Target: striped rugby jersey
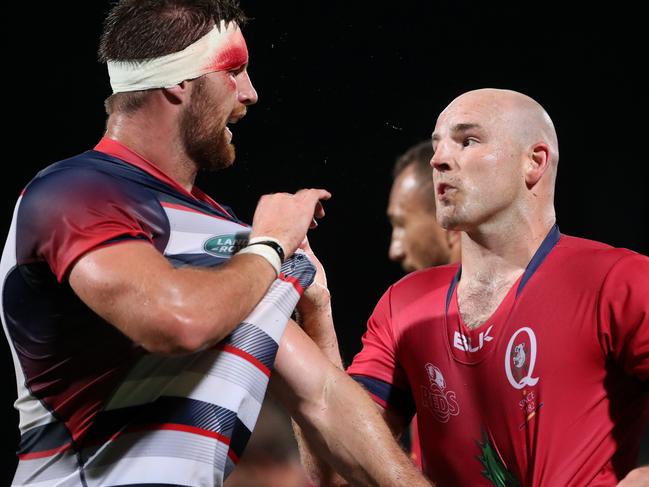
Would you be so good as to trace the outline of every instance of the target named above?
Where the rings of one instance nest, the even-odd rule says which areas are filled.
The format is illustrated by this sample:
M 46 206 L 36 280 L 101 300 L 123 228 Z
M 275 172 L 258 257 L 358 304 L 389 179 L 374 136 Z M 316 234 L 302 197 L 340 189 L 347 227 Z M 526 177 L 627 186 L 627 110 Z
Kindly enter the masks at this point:
M 312 282 L 316 270 L 305 255 L 298 253 L 282 265 L 282 274 L 251 314 L 230 335 L 216 346 L 194 354 L 170 357 L 147 352 L 93 312 L 73 292 L 66 277 L 74 263 L 89 250 L 134 239 L 148 241 L 175 266 L 217 266 L 246 244 L 250 227 L 199 190 L 188 193 L 149 162 L 117 142 L 104 138 L 95 149 L 52 165 L 37 174 L 19 198 L 1 262 L 2 287 L 1 318 L 13 356 L 17 381 L 21 439 L 18 452 L 19 460 L 13 486 L 100 486 L 173 485 L 193 487 L 221 485 L 241 456 L 259 413 L 281 336 L 302 291 Z

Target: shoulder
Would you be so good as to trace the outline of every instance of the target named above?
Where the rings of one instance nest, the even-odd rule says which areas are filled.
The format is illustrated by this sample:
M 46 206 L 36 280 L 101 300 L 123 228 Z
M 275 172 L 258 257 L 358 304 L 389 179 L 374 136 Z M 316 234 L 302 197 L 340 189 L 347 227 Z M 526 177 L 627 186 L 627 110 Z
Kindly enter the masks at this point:
M 414 292 L 419 293 L 442 287 L 447 289 L 459 267 L 459 264 L 447 264 L 449 265 L 437 266 L 413 272 L 405 276 L 394 284 L 392 288 L 394 292 L 405 293 Z
M 406 276 L 391 286 L 388 291 L 390 299 L 391 308 L 395 311 L 399 311 L 412 306 L 425 305 L 430 305 L 431 301 L 438 302 L 444 302 L 449 287 L 452 280 L 458 269 L 459 264 L 448 264 L 450 265 L 438 266 L 416 271 Z
M 619 279 L 636 279 L 636 275 L 648 273 L 649 258 L 626 248 L 617 248 L 604 243 L 586 239 L 563 235 L 550 256 L 547 267 L 539 269 L 544 276 L 546 282 L 566 288 L 588 292 L 598 293 L 606 283 L 611 281 L 612 275 Z
M 117 203 L 148 198 L 149 192 L 142 186 L 120 177 L 120 165 L 110 161 L 102 160 L 96 151 L 88 151 L 73 157 L 57 162 L 40 171 L 27 185 L 22 194 L 21 213 L 31 214 L 35 212 L 78 211 L 95 203 L 110 201 Z
M 629 261 L 645 262 L 649 260 L 647 257 L 625 248 L 619 248 L 600 242 L 582 238 L 563 235 L 562 236 L 556 247 L 557 253 L 557 257 L 562 265 L 566 265 L 574 271 L 583 273 L 581 277 L 601 274 L 607 274 L 614 266 Z

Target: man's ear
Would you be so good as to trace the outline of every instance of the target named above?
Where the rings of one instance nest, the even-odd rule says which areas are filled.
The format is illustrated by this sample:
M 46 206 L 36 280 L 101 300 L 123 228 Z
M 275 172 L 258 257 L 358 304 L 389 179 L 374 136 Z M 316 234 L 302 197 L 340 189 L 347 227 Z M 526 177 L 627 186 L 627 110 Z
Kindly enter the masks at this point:
M 167 88 L 163 88 L 163 94 L 171 103 L 176 104 L 181 104 L 185 102 L 189 99 L 190 91 L 190 84 L 186 81 L 181 81 L 181 82 L 171 87 Z
M 549 145 L 544 142 L 538 142 L 531 147 L 526 163 L 525 174 L 525 181 L 528 188 L 530 189 L 538 183 L 550 164 L 550 159 L 551 155 Z

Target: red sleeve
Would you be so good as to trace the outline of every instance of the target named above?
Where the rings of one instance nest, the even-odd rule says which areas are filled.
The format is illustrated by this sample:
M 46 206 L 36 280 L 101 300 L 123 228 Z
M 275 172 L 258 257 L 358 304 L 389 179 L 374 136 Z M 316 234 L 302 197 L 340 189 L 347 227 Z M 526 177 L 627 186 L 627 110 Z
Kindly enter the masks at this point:
M 392 326 L 391 299 L 392 287 L 382 297 L 376 306 L 368 322 L 366 331 L 362 338 L 363 348 L 355 357 L 347 372 L 356 380 L 366 387 L 375 401 L 384 407 L 392 407 L 396 409 L 406 418 L 411 417 L 414 412 L 414 404 L 408 381 L 405 374 L 397 362 L 396 354 L 397 346 Z
M 607 356 L 612 356 L 625 372 L 644 381 L 649 380 L 649 257 L 633 253 L 622 257 L 611 269 L 605 279 L 600 292 L 598 307 L 598 317 L 600 342 Z
M 121 185 L 117 179 L 105 174 L 89 171 L 61 171 L 33 181 L 25 191 L 19 208 L 17 230 L 17 255 L 19 263 L 45 261 L 57 278 L 61 282 L 77 259 L 94 248 L 127 240 L 138 239 L 151 240 L 151 235 L 145 227 L 143 216 L 143 199 L 136 188 Z

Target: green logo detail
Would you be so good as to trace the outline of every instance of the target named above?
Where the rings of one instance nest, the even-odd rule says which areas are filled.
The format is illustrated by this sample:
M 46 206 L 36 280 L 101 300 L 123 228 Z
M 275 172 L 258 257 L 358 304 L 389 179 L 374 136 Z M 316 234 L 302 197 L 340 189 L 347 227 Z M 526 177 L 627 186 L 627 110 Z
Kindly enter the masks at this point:
M 237 234 L 229 234 L 219 235 L 212 237 L 205 242 L 203 247 L 206 252 L 217 257 L 229 257 L 247 245 L 248 239 L 248 233 L 241 233 Z
M 483 433 L 483 441 L 477 442 L 482 455 L 477 458 L 485 469 L 481 472 L 495 487 L 520 487 L 521 483 L 516 478 L 506 467 L 500 457 L 496 449 L 489 439 L 486 433 Z

